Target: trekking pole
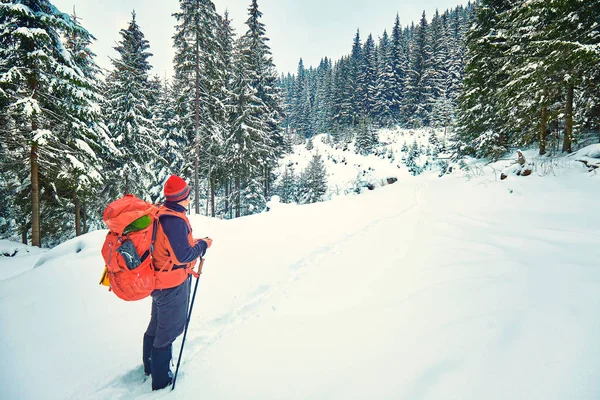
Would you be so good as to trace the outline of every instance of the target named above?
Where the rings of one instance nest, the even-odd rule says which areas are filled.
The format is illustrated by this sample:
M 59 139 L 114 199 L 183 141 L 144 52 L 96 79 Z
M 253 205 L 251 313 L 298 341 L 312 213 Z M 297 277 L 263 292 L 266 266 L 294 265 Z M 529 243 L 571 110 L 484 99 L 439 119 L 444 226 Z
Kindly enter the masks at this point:
M 183 337 L 175 374 L 173 379 L 172 390 L 176 389 L 175 388 L 176 381 L 179 368 L 183 352 L 186 337 L 191 316 L 195 298 L 201 273 L 202 273 L 202 269 L 204 261 L 201 257 L 198 270 L 198 275 L 193 293 L 189 312 L 188 314 Z

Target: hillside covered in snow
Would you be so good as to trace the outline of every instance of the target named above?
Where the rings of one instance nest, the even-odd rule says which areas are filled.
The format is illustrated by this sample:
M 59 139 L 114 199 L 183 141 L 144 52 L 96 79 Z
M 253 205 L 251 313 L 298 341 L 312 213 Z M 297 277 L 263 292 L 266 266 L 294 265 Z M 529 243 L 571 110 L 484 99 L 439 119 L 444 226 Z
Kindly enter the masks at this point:
M 566 157 L 536 157 L 534 151 L 524 151 L 532 175 L 499 177 L 515 160 L 484 161 L 466 160 L 442 174 L 443 148 L 434 156 L 430 137 L 423 131 L 396 133 L 381 131 L 376 153 L 365 157 L 327 144 L 323 137 L 314 137 L 312 151 L 300 144 L 282 164 L 304 169 L 313 151 L 322 154 L 327 173 L 329 201 L 303 205 L 269 202 L 269 211 L 231 221 L 191 216 L 194 235 L 214 237 L 214 244 L 206 256 L 176 390 L 151 393 L 150 382 L 142 382 L 141 344 L 150 313 L 150 298 L 127 304 L 98 284 L 103 266 L 100 250 L 106 231 L 91 232 L 45 252 L 3 241 L 0 262 L 0 350 L 3 360 L 0 370 L 1 397 L 8 399 L 197 399 L 597 399 L 600 395 L 599 327 L 600 323 L 599 214 L 594 206 L 600 194 L 600 176 L 586 165 L 597 162 L 598 144 Z M 422 152 L 416 163 L 421 173 L 414 177 L 405 160 L 414 141 Z M 355 190 L 357 181 L 374 183 L 396 178 L 395 184 Z M 179 353 L 180 337 L 174 347 L 175 358 Z

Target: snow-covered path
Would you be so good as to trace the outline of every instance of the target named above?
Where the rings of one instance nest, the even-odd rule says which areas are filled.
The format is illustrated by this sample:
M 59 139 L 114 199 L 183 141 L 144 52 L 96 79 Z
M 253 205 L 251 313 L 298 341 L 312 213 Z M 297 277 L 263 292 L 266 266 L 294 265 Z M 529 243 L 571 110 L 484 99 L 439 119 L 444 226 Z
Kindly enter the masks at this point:
M 597 179 L 575 173 L 570 179 L 539 178 L 503 183 L 413 179 L 358 196 L 307 206 L 277 205 L 268 213 L 226 222 L 197 217 L 193 222 L 197 236 L 211 235 L 215 239 L 202 276 L 176 392 L 150 393 L 149 383 L 141 385 L 141 338 L 149 316 L 149 302 L 124 303 L 95 285 L 102 266 L 98 256 L 102 233 L 90 235 L 68 251 L 58 248 L 47 254 L 48 262 L 28 273 L 0 282 L 0 326 L 6 340 L 0 344 L 0 352 L 10 361 L 0 368 L 0 383 L 9 398 L 128 399 L 132 398 L 225 399 L 592 399 L 600 397 L 600 315 L 600 233 L 600 216 L 592 207 L 600 194 Z
M 576 191 L 567 212 L 544 200 L 553 194 L 524 187 L 511 194 L 503 187 L 489 189 L 467 188 L 460 200 L 448 197 L 450 186 L 436 183 L 415 189 L 417 201 L 405 210 L 374 221 L 357 233 L 330 247 L 328 252 L 306 258 L 303 276 L 254 308 L 245 325 L 199 354 L 201 359 L 190 361 L 188 373 L 195 377 L 188 393 L 205 393 L 211 398 L 277 399 L 284 398 L 310 399 L 465 398 L 477 399 L 536 398 L 596 398 L 600 392 L 598 383 L 597 338 L 599 318 L 594 315 L 600 304 L 598 267 L 600 235 L 594 228 L 600 221 L 599 216 L 585 212 L 592 199 Z

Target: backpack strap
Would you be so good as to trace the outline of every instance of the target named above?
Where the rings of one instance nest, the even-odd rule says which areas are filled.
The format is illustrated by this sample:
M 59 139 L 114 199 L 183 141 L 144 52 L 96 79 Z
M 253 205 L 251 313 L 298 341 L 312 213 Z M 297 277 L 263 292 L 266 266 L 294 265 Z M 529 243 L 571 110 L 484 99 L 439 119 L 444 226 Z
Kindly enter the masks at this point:
M 160 216 L 167 214 L 174 216 L 181 219 L 185 219 L 180 216 L 178 212 L 159 206 L 156 212 L 155 217 L 152 236 L 152 239 L 150 247 L 150 254 L 152 254 L 154 249 L 158 227 L 160 223 Z M 175 265 L 171 257 L 158 269 L 159 272 L 165 272 L 170 265 Z M 191 227 L 189 221 L 186 221 L 187 226 L 191 231 Z M 193 268 L 191 273 L 195 275 Z M 176 257 L 173 253 L 172 257 Z M 185 269 L 188 270 L 188 268 Z

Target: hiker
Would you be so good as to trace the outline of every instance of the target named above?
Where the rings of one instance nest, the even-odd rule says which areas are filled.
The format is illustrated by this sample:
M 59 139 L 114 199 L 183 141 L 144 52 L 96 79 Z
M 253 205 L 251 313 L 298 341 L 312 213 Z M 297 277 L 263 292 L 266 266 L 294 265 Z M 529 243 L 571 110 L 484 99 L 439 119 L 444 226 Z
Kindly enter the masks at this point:
M 172 343 L 183 332 L 186 325 L 191 282 L 190 267 L 199 258 L 203 256 L 212 243 L 211 238 L 193 239 L 191 227 L 186 213 L 189 202 L 190 188 L 183 179 L 175 175 L 171 175 L 164 186 L 165 203 L 160 207 L 156 236 L 153 253 L 153 266 L 155 270 L 156 288 L 151 294 L 152 300 L 151 318 L 143 340 L 143 359 L 145 375 L 152 375 L 152 390 L 163 389 L 172 383 L 172 375 L 169 366 L 172 356 Z

